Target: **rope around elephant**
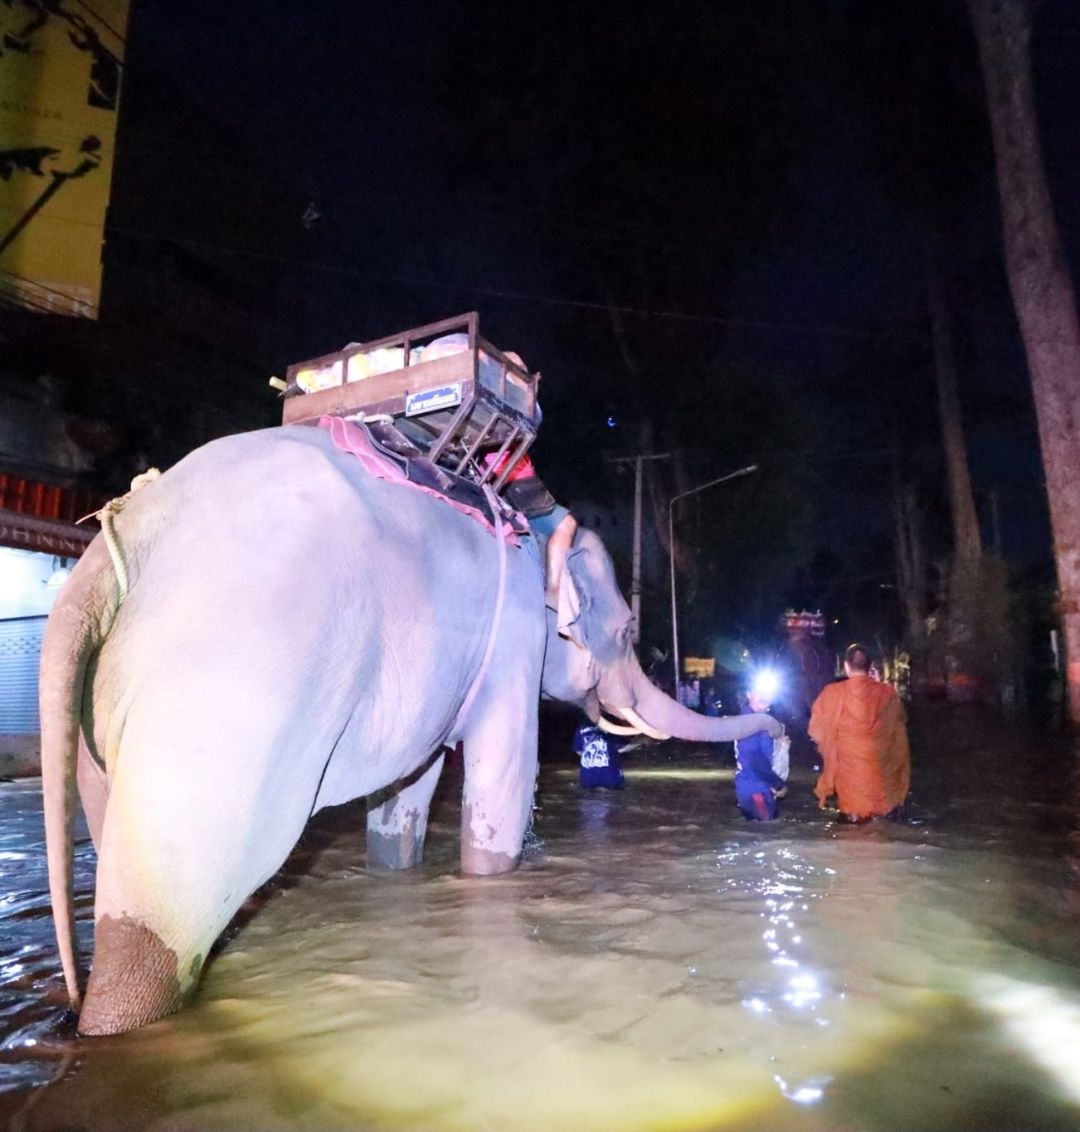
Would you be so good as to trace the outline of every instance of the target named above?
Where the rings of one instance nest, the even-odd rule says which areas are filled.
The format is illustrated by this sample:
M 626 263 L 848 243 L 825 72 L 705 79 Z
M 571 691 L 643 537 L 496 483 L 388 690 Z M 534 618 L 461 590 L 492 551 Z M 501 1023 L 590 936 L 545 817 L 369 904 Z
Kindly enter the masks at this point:
M 158 468 L 152 467 L 132 478 L 130 490 L 122 496 L 109 500 L 101 509 L 78 520 L 79 524 L 92 517 L 99 520 L 117 579 L 119 591 L 119 603 L 123 602 L 128 592 L 129 582 L 126 565 L 121 547 L 115 533 L 114 524 L 115 517 L 125 506 L 127 502 L 135 492 L 160 477 L 161 473 Z

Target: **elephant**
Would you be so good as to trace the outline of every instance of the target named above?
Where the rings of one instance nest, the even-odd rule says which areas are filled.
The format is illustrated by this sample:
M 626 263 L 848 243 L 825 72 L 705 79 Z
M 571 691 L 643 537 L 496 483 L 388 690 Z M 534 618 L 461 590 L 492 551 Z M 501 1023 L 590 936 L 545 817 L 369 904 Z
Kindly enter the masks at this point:
M 540 692 L 577 704 L 610 727 L 721 741 L 780 725 L 766 715 L 707 720 L 671 702 L 647 682 L 633 657 L 629 615 L 600 539 L 582 529 L 567 562 L 557 610 L 546 610 L 541 548 L 526 533 L 514 543 L 432 493 L 372 475 L 353 454 L 339 449 L 326 429 L 297 424 L 212 440 L 131 496 L 76 564 L 50 615 L 43 642 L 40 691 L 43 783 L 50 890 L 64 975 L 80 1034 L 95 1035 L 130 1031 L 180 1008 L 196 986 L 210 948 L 248 896 L 281 867 L 314 811 L 350 800 L 368 798 L 368 864 L 401 868 L 420 861 L 429 805 L 448 745 L 463 744 L 460 869 L 470 875 L 500 874 L 517 866 L 534 796 Z M 93 965 L 83 994 L 74 933 L 72 855 L 76 785 L 97 852 Z

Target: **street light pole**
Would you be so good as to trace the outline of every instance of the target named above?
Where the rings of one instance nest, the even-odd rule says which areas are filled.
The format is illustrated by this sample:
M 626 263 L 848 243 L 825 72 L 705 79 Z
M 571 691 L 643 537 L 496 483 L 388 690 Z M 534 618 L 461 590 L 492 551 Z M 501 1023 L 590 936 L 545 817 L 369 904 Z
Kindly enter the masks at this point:
M 672 496 L 669 501 L 669 550 L 671 597 L 672 609 L 671 613 L 672 623 L 673 658 L 675 682 L 674 689 L 676 698 L 678 698 L 680 682 L 680 672 L 677 618 L 676 585 L 674 528 L 673 513 L 674 504 L 679 500 L 729 480 L 758 471 L 758 465 L 754 464 L 742 468 L 683 492 Z
M 607 462 L 617 464 L 635 463 L 634 526 L 632 560 L 631 607 L 633 618 L 633 641 L 635 645 L 639 642 L 640 636 L 641 608 L 641 569 L 643 461 L 668 459 L 671 453 L 640 453 L 633 456 L 609 458 Z

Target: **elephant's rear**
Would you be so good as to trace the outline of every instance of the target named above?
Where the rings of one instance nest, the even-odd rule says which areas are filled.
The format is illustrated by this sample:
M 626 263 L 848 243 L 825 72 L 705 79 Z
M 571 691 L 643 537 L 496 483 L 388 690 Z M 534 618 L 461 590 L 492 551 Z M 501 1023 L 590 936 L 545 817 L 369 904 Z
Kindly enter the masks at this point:
M 42 645 L 40 692 L 42 770 L 50 892 L 62 965 L 72 1008 L 80 1012 L 79 1031 L 86 1034 L 117 1033 L 160 1017 L 181 1004 L 176 957 L 146 925 L 131 917 L 102 917 L 95 897 L 95 957 L 85 996 L 81 991 L 72 895 L 73 842 L 77 769 L 84 710 L 102 646 L 107 641 L 123 599 L 121 577 L 127 575 L 122 548 L 111 553 L 99 535 L 74 568 L 50 614 Z
M 321 551 L 312 533 L 331 505 L 337 541 L 353 549 L 368 520 L 315 430 L 272 430 L 223 439 L 199 450 L 135 496 L 116 520 L 117 539 L 131 569 L 130 589 L 93 664 L 93 716 L 89 745 L 109 770 L 109 800 L 102 829 L 95 900 L 95 956 L 79 1027 L 84 1034 L 109 1033 L 134 1028 L 178 1008 L 196 983 L 210 947 L 247 895 L 280 867 L 311 813 L 324 765 L 359 693 L 342 658 L 348 652 L 351 664 L 367 644 L 361 634 L 333 634 L 344 614 L 334 612 L 331 595 L 347 583 L 355 587 L 362 562 Z

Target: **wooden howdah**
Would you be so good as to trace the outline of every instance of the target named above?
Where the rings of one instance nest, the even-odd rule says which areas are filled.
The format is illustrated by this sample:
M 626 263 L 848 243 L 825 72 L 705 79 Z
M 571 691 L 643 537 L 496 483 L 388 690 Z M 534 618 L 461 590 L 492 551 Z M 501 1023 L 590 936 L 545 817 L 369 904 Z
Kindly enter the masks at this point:
M 500 488 L 535 439 L 541 416 L 537 398 L 540 377 L 480 336 L 477 311 L 364 343 L 352 343 L 344 349 L 289 366 L 283 396 L 283 424 L 314 424 L 327 414 L 376 425 L 379 439 L 400 451 L 420 455 L 461 476 Z M 438 340 L 455 333 L 467 337 L 467 346 L 459 352 L 424 360 L 421 353 Z M 368 368 L 372 358 L 394 357 L 401 350 L 401 367 L 347 381 L 350 375 Z M 306 393 L 300 383 L 305 373 L 317 372 L 328 387 Z

